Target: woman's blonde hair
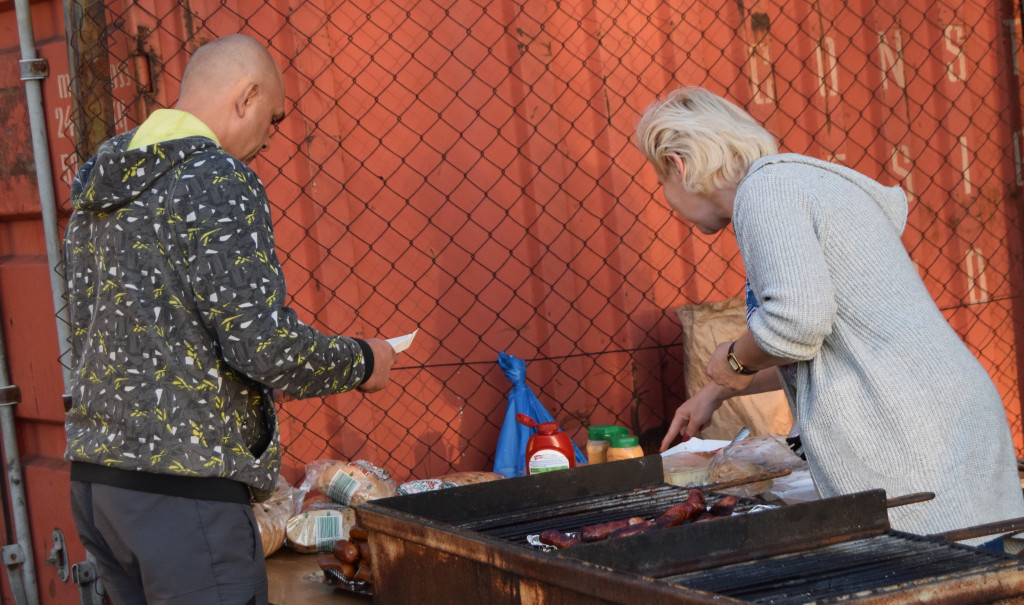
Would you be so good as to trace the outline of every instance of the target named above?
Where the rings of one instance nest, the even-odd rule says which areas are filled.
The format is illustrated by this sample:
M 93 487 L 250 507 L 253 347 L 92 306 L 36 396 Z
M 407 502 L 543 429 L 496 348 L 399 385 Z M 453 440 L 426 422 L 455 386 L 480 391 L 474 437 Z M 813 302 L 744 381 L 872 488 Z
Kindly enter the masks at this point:
M 684 189 L 694 193 L 707 193 L 726 186 L 738 183 L 757 159 L 779 152 L 774 137 L 743 110 L 726 100 L 700 87 L 683 87 L 651 105 L 640 119 L 636 132 L 638 146 L 663 179 L 676 169 L 672 156 L 676 156 L 682 159 L 685 170 L 682 176 Z

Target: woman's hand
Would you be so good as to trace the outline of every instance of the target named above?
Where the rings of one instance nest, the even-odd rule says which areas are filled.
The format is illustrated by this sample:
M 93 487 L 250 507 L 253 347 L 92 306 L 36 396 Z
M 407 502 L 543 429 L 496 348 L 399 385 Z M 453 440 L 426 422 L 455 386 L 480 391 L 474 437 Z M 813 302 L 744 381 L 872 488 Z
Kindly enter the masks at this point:
M 724 401 L 735 394 L 712 382 L 706 385 L 693 396 L 678 407 L 668 430 L 661 444 L 660 451 L 666 451 L 677 435 L 681 435 L 683 442 L 687 441 L 693 436 L 698 434 L 711 422 L 713 414 L 717 411 Z
M 750 376 L 740 375 L 748 380 L 746 388 L 736 391 L 725 388 L 714 382 L 710 382 L 693 396 L 678 407 L 659 451 L 665 451 L 670 446 L 676 435 L 681 435 L 684 442 L 697 435 L 710 424 L 713 416 L 727 399 L 737 396 L 758 394 L 777 390 L 781 388 L 777 371 L 773 368 L 768 368 Z M 728 342 L 725 346 L 726 355 L 728 351 Z
M 728 390 L 737 391 L 746 389 L 753 380 L 754 374 L 742 374 L 733 370 L 728 360 L 729 349 L 732 343 L 726 342 L 718 344 L 712 355 L 706 369 L 707 374 L 713 382 Z

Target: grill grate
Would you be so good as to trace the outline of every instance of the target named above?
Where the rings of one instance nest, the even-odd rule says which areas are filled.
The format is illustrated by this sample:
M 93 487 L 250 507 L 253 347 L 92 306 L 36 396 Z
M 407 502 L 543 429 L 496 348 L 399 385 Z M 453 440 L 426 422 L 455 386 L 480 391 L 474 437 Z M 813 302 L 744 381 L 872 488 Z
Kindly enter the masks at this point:
M 672 485 L 662 485 L 656 487 L 639 489 L 615 494 L 581 499 L 557 505 L 548 505 L 477 519 L 459 524 L 460 528 L 482 533 L 491 537 L 523 543 L 527 543 L 526 536 L 550 529 L 565 531 L 576 531 L 582 526 L 630 517 L 654 518 L 670 507 L 685 500 L 690 489 Z M 756 503 L 752 500 L 740 499 L 735 511 L 744 512 Z M 712 506 L 723 494 L 705 493 L 707 504 Z
M 966 548 L 944 541 L 891 531 L 878 536 L 821 547 L 808 551 L 766 558 L 662 578 L 667 582 L 758 603 L 787 604 L 805 603 L 811 601 L 824 602 L 829 597 L 858 594 L 906 584 L 919 580 L 928 580 L 1015 560 L 1012 556 Z
M 1024 559 L 956 545 L 939 536 L 923 537 L 891 531 L 887 513 L 889 502 L 883 490 L 871 490 L 701 523 L 691 523 L 619 539 L 583 544 L 551 553 L 512 541 L 546 528 L 568 530 L 587 524 L 631 516 L 651 517 L 684 498 L 688 489 L 664 484 L 660 457 L 654 456 L 364 503 L 357 510 L 362 525 L 371 531 L 376 551 L 387 553 L 374 569 L 382 578 L 374 598 L 386 603 L 439 602 L 478 605 L 528 595 L 555 603 L 720 603 L 724 601 L 751 603 L 864 602 L 902 604 L 936 602 L 945 605 L 994 602 L 1024 594 Z M 457 590 L 437 577 L 460 577 Z M 705 487 L 709 500 L 717 501 L 720 493 Z

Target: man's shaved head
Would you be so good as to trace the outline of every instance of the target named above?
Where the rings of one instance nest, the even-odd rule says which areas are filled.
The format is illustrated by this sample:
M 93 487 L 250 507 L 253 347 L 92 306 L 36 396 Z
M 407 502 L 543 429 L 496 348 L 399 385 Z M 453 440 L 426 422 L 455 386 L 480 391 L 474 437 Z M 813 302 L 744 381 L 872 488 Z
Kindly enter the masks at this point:
M 194 52 L 186 67 L 176 108 L 193 114 L 213 130 L 226 152 L 248 163 L 265 147 L 271 126 L 283 118 L 284 86 L 281 71 L 264 45 L 251 37 L 239 33 L 214 40 L 203 45 Z
M 240 80 L 252 78 L 270 80 L 280 73 L 269 52 L 261 43 L 250 37 L 242 34 L 234 34 L 208 42 L 197 49 L 189 61 L 183 76 L 180 96 L 184 98 L 194 94 L 208 95 L 215 94 L 218 88 L 228 87 Z

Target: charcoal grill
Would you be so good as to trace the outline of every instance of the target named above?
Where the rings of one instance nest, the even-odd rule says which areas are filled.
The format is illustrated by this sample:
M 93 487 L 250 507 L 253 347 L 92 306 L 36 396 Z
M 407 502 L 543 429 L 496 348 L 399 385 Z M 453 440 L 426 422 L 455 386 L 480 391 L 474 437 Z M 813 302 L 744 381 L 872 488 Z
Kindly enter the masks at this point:
M 527 544 L 526 536 L 544 529 L 574 530 L 583 525 L 632 516 L 653 517 L 686 497 L 687 489 L 664 484 L 660 455 L 369 502 L 356 508 L 360 524 L 368 530 L 374 563 L 375 603 L 435 603 L 477 605 L 511 603 L 577 604 L 582 603 L 916 603 L 921 601 L 963 604 L 1017 600 L 1024 592 L 1024 559 L 968 547 L 944 539 L 903 533 L 889 528 L 886 493 L 877 490 L 653 531 L 645 534 L 545 552 Z M 741 512 L 754 504 L 747 499 L 736 509 Z M 712 503 L 721 495 L 710 492 L 707 499 Z

